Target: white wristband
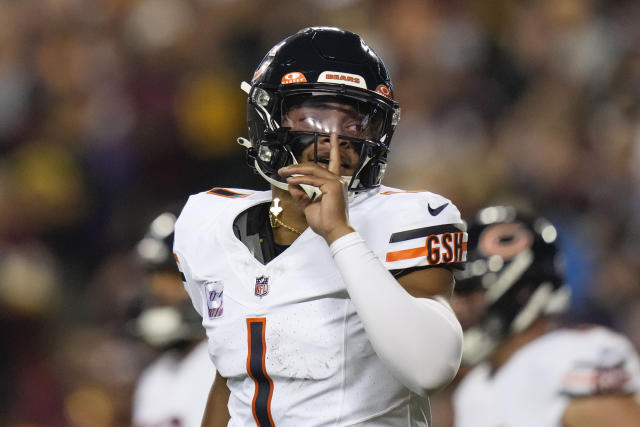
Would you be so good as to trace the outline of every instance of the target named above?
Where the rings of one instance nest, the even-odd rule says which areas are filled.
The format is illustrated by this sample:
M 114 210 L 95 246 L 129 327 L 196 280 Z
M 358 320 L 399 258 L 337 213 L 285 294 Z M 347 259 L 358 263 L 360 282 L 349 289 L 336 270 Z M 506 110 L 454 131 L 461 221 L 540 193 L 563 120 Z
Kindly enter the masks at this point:
M 378 356 L 389 368 L 399 381 L 413 391 L 421 395 L 445 385 L 455 376 L 460 364 L 462 345 L 462 332 L 459 322 L 449 307 L 433 299 L 413 297 L 400 285 L 366 244 L 356 231 L 338 239 L 331 244 L 330 251 L 345 283 L 348 292 L 362 322 L 368 337 Z M 381 316 L 382 308 L 386 314 Z

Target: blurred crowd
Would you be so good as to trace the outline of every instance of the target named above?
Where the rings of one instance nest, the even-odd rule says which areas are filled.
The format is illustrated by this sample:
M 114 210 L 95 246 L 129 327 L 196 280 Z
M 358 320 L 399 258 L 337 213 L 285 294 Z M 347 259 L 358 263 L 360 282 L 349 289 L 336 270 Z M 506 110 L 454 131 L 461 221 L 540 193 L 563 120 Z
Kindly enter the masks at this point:
M 246 135 L 244 94 L 239 90 L 269 48 L 285 36 L 309 25 L 336 25 L 361 34 L 387 62 L 403 115 L 394 139 L 385 184 L 410 189 L 427 189 L 450 197 L 467 217 L 484 204 L 507 202 L 534 208 L 557 225 L 564 245 L 568 280 L 574 295 L 569 321 L 602 323 L 626 333 L 640 349 L 640 186 L 640 3 L 630 0 L 299 0 L 0 0 L 0 415 L 0 426 L 129 426 L 132 384 L 154 353 L 126 332 L 132 308 L 145 290 L 145 278 L 131 251 L 153 218 L 166 209 L 177 213 L 189 194 L 217 186 L 267 188 L 248 168 L 234 137 Z

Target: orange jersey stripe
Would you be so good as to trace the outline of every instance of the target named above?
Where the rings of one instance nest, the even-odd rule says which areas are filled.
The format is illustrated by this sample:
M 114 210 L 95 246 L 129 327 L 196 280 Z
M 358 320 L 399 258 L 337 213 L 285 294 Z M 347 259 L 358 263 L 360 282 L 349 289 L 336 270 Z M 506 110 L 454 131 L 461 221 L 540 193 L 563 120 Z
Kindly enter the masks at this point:
M 426 190 L 388 190 L 380 193 L 381 195 L 385 195 L 409 193 L 420 193 L 428 191 Z
M 427 250 L 425 246 L 422 247 L 402 250 L 390 252 L 387 253 L 386 258 L 386 262 L 391 262 L 421 257 L 426 257 L 427 253 Z

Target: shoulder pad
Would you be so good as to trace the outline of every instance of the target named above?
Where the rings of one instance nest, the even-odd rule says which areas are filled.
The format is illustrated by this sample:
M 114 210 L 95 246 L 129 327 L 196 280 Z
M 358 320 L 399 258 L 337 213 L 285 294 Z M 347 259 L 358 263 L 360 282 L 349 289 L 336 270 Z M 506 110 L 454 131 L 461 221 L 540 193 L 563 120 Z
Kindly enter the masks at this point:
M 435 266 L 459 268 L 466 259 L 466 249 L 467 239 L 466 230 L 457 207 L 448 199 L 427 191 L 406 191 L 384 187 L 367 208 L 366 214 L 374 224 L 368 228 L 385 237 L 377 253 L 389 270 L 398 270 L 410 268 Z
M 636 393 L 640 391 L 640 369 L 638 356 L 629 340 L 625 337 L 606 328 L 600 327 L 595 327 L 587 329 L 569 329 L 563 330 L 558 333 L 557 343 L 567 355 L 566 370 L 562 375 L 561 384 L 561 393 L 573 397 L 580 397 L 605 394 L 621 394 Z

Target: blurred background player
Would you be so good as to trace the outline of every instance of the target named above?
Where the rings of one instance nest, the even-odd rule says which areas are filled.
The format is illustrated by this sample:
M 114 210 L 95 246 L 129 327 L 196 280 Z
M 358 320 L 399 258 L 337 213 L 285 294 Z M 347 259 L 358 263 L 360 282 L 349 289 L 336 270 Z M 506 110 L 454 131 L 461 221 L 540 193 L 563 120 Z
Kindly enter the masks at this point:
M 462 331 L 447 301 L 453 289 L 453 270 L 464 261 L 466 238 L 459 211 L 450 200 L 429 191 L 404 191 L 381 185 L 392 136 L 401 115 L 384 62 L 358 34 L 332 27 L 311 27 L 300 30 L 274 46 L 259 65 L 251 81 L 240 86 L 248 93 L 247 112 L 249 138 L 238 140 L 248 151 L 249 164 L 271 185 L 271 191 L 217 188 L 191 196 L 176 223 L 175 251 L 195 308 L 201 314 L 209 339 L 209 348 L 218 372 L 203 426 L 311 426 L 330 425 L 425 426 L 430 424 L 428 394 L 450 381 L 460 364 Z
M 200 318 L 194 312 L 183 286 L 180 274 L 176 267 L 172 252 L 174 225 L 176 218 L 173 213 L 165 212 L 153 220 L 145 236 L 136 247 L 136 255 L 147 271 L 149 292 L 140 304 L 137 315 L 130 323 L 131 330 L 161 354 L 143 371 L 136 385 L 132 413 L 133 427 L 199 427 L 209 391 L 215 377 L 215 368 L 208 355 Z
M 640 407 L 637 400 L 640 389 L 640 369 L 638 356 L 632 345 L 625 337 L 601 326 L 557 327 L 553 317 L 567 309 L 570 294 L 564 282 L 563 262 L 560 256 L 556 228 L 544 218 L 526 214 L 508 206 L 492 206 L 480 210 L 469 228 L 468 262 L 465 269 L 457 273 L 456 296 L 454 306 L 465 329 L 463 361 L 474 366 L 464 377 L 455 390 L 453 399 L 456 427 L 543 427 L 573 426 L 616 427 L 640 425 Z

